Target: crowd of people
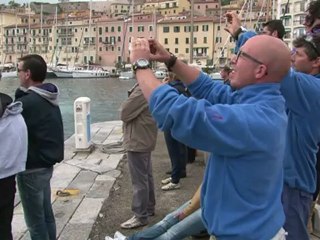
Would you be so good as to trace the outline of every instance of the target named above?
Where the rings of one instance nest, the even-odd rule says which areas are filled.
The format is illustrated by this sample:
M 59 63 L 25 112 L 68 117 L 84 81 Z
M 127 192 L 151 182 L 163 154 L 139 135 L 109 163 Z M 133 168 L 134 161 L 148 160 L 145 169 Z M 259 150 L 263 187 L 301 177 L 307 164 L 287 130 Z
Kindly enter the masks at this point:
M 237 13 L 231 12 L 226 14 L 227 24 L 226 29 L 236 41 L 235 54 L 230 64 L 220 71 L 224 82 L 213 81 L 210 77 L 194 67 L 189 66 L 165 49 L 157 40 L 136 38 L 132 40 L 130 59 L 134 67 L 137 81 L 145 98 L 149 105 L 149 109 L 159 129 L 167 133 L 178 142 L 210 153 L 200 192 L 200 203 L 198 209 L 188 216 L 196 214 L 199 210 L 203 225 L 213 239 L 271 239 L 308 240 L 310 235 L 307 226 L 312 204 L 316 200 L 318 192 L 316 158 L 320 141 L 320 126 L 318 122 L 320 114 L 320 33 L 320 0 L 309 3 L 305 23 L 306 35 L 294 39 L 292 51 L 283 41 L 285 30 L 281 20 L 272 20 L 265 23 L 260 34 L 243 28 Z M 175 211 L 169 214 L 158 224 L 127 237 L 117 232 L 114 239 L 183 239 L 199 221 L 193 219 L 194 225 L 185 228 L 183 215 L 187 205 L 183 205 Z M 167 67 L 188 89 L 192 97 L 184 96 L 180 91 L 157 80 L 149 66 L 150 61 L 164 62 Z M 199 225 L 192 233 L 201 231 L 203 227 Z M 173 182 L 173 189 L 179 183 Z M 178 225 L 179 233 L 175 232 Z
M 130 56 L 137 82 L 128 93 L 128 99 L 122 104 L 120 117 L 123 122 L 124 146 L 126 151 L 133 192 L 131 209 L 134 216 L 121 224 L 121 228 L 130 229 L 147 225 L 149 217 L 154 215 L 156 206 L 151 154 L 155 150 L 158 128 L 164 132 L 172 169 L 169 178 L 164 179 L 162 190 L 166 191 L 180 188 L 180 179 L 186 176 L 186 165 L 190 150 L 198 149 L 210 153 L 202 183 L 192 198 L 155 225 L 127 237 L 116 231 L 114 239 L 165 239 L 178 240 L 207 230 L 212 239 L 233 240 L 305 240 L 309 239 L 308 221 L 319 192 L 319 164 L 316 157 L 319 153 L 320 135 L 320 54 L 320 0 L 309 3 L 305 23 L 306 35 L 294 39 L 292 51 L 282 40 L 285 33 L 281 20 L 272 20 L 264 24 L 260 34 L 243 28 L 237 13 L 226 13 L 227 25 L 225 29 L 236 40 L 235 53 L 229 65 L 220 70 L 224 81 L 213 81 L 208 75 L 178 59 L 154 39 L 132 38 Z M 45 61 L 38 55 L 28 55 L 21 58 L 17 69 L 20 85 L 15 94 L 15 100 L 0 92 L 0 131 L 1 135 L 0 168 L 0 239 L 12 240 L 11 226 L 16 188 L 16 178 L 26 222 L 32 240 L 56 240 L 56 225 L 51 203 L 51 191 L 50 182 L 55 164 L 63 160 L 64 144 L 62 117 L 58 104 L 59 88 L 53 84 L 44 82 L 47 69 Z M 162 61 L 173 75 L 169 81 L 164 83 L 157 80 L 150 66 L 150 61 Z

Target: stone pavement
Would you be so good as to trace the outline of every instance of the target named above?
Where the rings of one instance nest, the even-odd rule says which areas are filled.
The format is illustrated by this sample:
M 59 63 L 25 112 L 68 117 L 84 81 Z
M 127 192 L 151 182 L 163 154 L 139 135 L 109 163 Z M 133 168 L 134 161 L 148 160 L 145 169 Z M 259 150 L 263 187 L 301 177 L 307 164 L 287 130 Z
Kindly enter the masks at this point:
M 55 165 L 54 173 L 51 183 L 53 208 L 55 215 L 57 227 L 57 235 L 59 240 L 87 239 L 104 201 L 109 195 L 110 190 L 120 173 L 116 168 L 123 157 L 123 152 L 121 147 L 122 135 L 122 121 L 111 121 L 92 124 L 91 131 L 92 141 L 96 148 L 90 153 L 74 153 L 75 145 L 74 135 L 65 141 L 65 160 L 61 163 Z M 20 239 L 25 240 L 30 238 L 25 223 L 19 196 L 17 193 L 16 197 L 14 215 L 12 224 L 14 239 L 16 240 Z M 70 189 L 71 196 L 56 196 L 57 190 L 65 190 Z

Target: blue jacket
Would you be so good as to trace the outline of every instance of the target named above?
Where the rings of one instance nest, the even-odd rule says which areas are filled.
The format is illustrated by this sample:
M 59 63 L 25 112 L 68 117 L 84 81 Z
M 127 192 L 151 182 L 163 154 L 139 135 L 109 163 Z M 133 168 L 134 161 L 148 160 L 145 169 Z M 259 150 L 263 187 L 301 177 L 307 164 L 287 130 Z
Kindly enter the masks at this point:
M 291 70 L 281 83 L 281 92 L 285 98 L 288 116 L 288 121 L 287 144 L 285 152 L 284 169 L 284 182 L 292 188 L 296 188 L 303 191 L 313 194 L 316 188 L 316 154 L 318 150 L 318 144 L 320 141 L 320 126 L 319 122 L 320 116 L 320 75 L 314 76 L 307 74 L 301 73 Z M 254 32 L 245 32 L 239 36 L 239 40 L 236 44 L 238 49 L 250 38 L 254 36 Z
M 285 137 L 287 122 L 284 99 L 281 95 L 279 84 L 263 84 L 251 85 L 233 92 L 229 86 L 213 80 L 202 72 L 196 80 L 188 87 L 193 97 L 188 98 L 182 95 L 178 95 L 175 90 L 165 85 L 161 86 L 154 91 L 150 99 L 150 109 L 159 126 L 163 130 L 171 129 L 172 135 L 175 139 L 195 148 L 211 152 L 204 179 L 201 196 L 201 203 L 203 219 L 209 233 L 216 236 L 222 240 L 237 240 L 242 239 L 251 240 L 269 240 L 276 234 L 283 225 L 285 219 L 281 201 L 281 196 L 283 180 L 283 159 L 285 144 Z
M 285 152 L 284 169 L 285 183 L 289 185 L 290 187 L 299 189 L 309 193 L 314 193 L 316 186 L 316 154 L 318 150 L 318 144 L 320 141 L 320 126 L 319 122 L 320 116 L 320 75 L 314 76 L 302 73 L 296 72 L 293 69 L 281 83 L 281 91 L 286 100 L 286 104 L 288 116 L 287 144 Z

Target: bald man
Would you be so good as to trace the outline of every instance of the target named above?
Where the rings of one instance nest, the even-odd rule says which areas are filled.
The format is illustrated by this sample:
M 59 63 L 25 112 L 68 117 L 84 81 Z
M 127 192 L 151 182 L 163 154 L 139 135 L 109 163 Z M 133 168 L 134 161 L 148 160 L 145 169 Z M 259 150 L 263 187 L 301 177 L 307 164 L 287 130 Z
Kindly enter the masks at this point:
M 188 145 L 211 153 L 206 170 L 201 193 L 201 203 L 203 220 L 209 233 L 220 239 L 232 240 L 283 239 L 285 233 L 282 228 L 285 218 L 281 202 L 281 196 L 283 180 L 283 162 L 287 121 L 284 99 L 280 93 L 280 80 L 287 74 L 290 67 L 290 52 L 286 46 L 281 40 L 268 36 L 256 36 L 249 40 L 232 60 L 234 70 L 230 76 L 230 84 L 235 91 L 221 82 L 212 81 L 210 77 L 198 70 L 185 64 L 179 60 L 156 41 L 143 39 L 133 39 L 130 58 L 135 70 L 137 80 L 149 104 L 152 114 L 158 125 L 163 130 L 170 130 L 174 138 Z M 177 91 L 159 82 L 149 67 L 149 60 L 156 60 L 162 62 L 186 84 L 194 97 L 189 98 L 179 95 Z

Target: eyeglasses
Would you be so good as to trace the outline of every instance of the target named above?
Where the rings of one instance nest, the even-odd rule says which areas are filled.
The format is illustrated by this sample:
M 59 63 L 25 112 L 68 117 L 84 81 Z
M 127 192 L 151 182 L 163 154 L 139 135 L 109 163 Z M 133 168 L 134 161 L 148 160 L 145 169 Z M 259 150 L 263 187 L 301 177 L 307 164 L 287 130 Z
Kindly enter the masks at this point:
M 236 63 L 237 63 L 240 56 L 244 57 L 258 64 L 263 65 L 265 64 L 263 63 L 254 57 L 248 54 L 241 50 L 240 50 L 237 55 L 236 58 L 235 64 Z
M 308 35 L 306 36 L 305 36 L 304 40 L 310 44 L 315 52 L 316 52 L 317 55 L 320 56 L 320 53 L 315 42 L 313 41 L 313 37 L 312 35 Z

